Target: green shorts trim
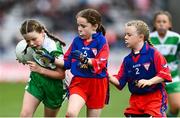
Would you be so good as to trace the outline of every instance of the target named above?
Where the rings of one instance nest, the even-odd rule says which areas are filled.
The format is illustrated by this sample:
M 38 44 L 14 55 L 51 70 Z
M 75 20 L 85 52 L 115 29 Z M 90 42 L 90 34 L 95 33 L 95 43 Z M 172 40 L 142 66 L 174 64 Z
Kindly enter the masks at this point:
M 36 75 L 36 78 L 31 79 L 28 83 L 26 87 L 26 90 L 35 97 L 39 100 L 42 101 L 45 106 L 49 108 L 54 109 L 60 108 L 65 98 L 66 91 L 63 87 L 63 83 L 62 80 L 56 80 L 44 78 L 38 78 Z
M 165 88 L 168 94 L 173 93 L 180 92 L 180 82 L 175 82 L 173 83 L 167 84 Z

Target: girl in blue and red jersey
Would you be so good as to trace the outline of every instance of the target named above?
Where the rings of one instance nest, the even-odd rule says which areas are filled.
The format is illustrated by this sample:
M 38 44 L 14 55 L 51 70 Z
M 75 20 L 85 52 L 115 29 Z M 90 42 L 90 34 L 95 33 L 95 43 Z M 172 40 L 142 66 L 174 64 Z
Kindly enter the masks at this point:
M 100 116 L 101 111 L 105 104 L 108 87 L 107 70 L 107 64 L 109 53 L 109 48 L 107 42 L 107 41 L 104 36 L 105 34 L 105 30 L 101 23 L 101 16 L 99 12 L 93 9 L 85 9 L 79 12 L 78 12 L 76 16 L 78 29 L 78 36 L 74 38 L 74 39 L 71 45 L 65 54 L 64 59 L 65 60 L 60 60 L 52 58 L 51 60 L 57 65 L 64 67 L 66 69 L 71 69 L 71 73 L 73 74 L 73 77 L 68 89 L 69 89 L 69 94 L 70 94 L 69 98 L 67 111 L 66 116 L 69 117 L 77 117 L 82 107 L 86 104 L 87 108 L 87 117 L 96 117 Z
M 147 24 L 142 21 L 138 20 L 134 20 L 129 22 L 125 25 L 125 43 L 127 47 L 132 49 L 131 53 L 125 57 L 119 71 L 117 75 L 113 76 L 109 74 L 110 82 L 113 84 L 120 90 L 128 83 L 128 87 L 130 92 L 131 92 L 131 96 L 129 101 L 130 105 L 126 109 L 124 113 L 126 117 L 141 117 L 141 116 L 145 117 L 149 116 L 158 117 L 162 117 L 166 116 L 165 111 L 167 108 L 167 94 L 164 88 L 165 86 L 164 82 L 173 80 L 171 78 L 171 76 L 167 63 L 164 57 L 154 48 L 149 40 L 149 29 L 147 25 Z

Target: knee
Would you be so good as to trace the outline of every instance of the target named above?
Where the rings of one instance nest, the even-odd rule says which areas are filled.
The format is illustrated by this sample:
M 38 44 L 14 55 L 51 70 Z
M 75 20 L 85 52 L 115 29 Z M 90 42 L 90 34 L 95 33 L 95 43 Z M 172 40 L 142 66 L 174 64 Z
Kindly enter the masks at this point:
M 32 117 L 33 116 L 33 112 L 32 114 L 31 112 L 27 110 L 23 110 L 22 112 L 21 110 L 20 117 Z

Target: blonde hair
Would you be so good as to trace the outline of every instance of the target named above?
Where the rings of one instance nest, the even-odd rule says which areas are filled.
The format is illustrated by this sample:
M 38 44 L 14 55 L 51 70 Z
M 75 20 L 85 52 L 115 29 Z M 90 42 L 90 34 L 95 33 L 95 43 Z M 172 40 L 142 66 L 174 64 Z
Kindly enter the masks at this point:
M 150 30 L 148 26 L 144 21 L 140 20 L 133 20 L 128 22 L 124 25 L 127 26 L 134 26 L 135 27 L 138 34 L 143 34 L 144 36 L 144 41 L 147 41 L 148 44 L 152 46 L 153 46 L 153 45 L 150 40 L 149 36 L 150 32 Z

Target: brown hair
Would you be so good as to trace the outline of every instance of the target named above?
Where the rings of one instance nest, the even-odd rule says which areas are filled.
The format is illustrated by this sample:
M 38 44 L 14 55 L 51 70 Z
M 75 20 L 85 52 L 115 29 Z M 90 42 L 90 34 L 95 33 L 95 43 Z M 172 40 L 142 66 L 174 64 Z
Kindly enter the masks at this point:
M 76 19 L 78 17 L 82 17 L 87 19 L 87 21 L 93 25 L 98 24 L 98 28 L 95 30 L 98 32 L 102 32 L 104 36 L 106 32 L 105 29 L 102 24 L 101 15 L 97 10 L 93 9 L 85 9 L 80 11 L 79 11 L 76 16 Z
M 144 37 L 145 42 L 146 40 L 148 44 L 152 46 L 153 46 L 152 42 L 151 42 L 149 37 L 150 31 L 148 26 L 144 21 L 138 20 L 131 20 L 133 21 L 130 21 L 124 25 L 127 26 L 134 26 L 135 27 L 138 34 L 143 34 L 145 38 Z
M 168 18 L 171 24 L 172 24 L 172 18 L 171 14 L 167 11 L 160 11 L 156 12 L 153 18 L 153 31 L 157 30 L 156 29 L 155 26 L 155 22 L 158 15 L 166 15 Z M 169 30 L 172 30 L 172 27 L 170 27 Z
M 20 30 L 21 34 L 24 35 L 22 34 L 27 34 L 27 33 L 35 31 L 39 33 L 41 33 L 43 30 L 47 35 L 48 37 L 56 41 L 59 41 L 64 47 L 66 45 L 65 42 L 64 42 L 59 38 L 50 33 L 49 32 L 45 27 L 46 26 L 44 26 L 39 22 L 37 20 L 31 19 L 29 20 L 25 20 L 22 24 Z

